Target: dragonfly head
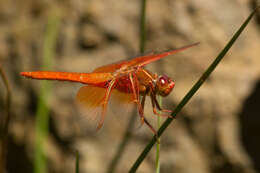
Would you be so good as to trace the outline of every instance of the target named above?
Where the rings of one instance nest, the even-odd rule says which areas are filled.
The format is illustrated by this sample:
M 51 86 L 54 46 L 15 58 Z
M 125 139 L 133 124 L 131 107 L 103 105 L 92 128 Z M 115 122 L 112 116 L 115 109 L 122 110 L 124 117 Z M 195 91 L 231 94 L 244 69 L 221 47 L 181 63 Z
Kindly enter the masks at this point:
M 169 95 L 169 94 L 172 90 L 174 88 L 175 84 L 169 77 L 165 75 L 160 75 L 162 76 L 159 76 L 156 82 L 156 90 L 158 94 L 164 97 L 168 95 Z

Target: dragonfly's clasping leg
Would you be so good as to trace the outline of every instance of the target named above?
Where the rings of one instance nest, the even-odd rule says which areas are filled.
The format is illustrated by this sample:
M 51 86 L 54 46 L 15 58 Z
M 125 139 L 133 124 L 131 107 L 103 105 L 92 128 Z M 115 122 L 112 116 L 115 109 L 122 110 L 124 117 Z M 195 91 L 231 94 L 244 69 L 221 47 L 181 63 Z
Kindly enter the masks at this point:
M 102 103 L 101 102 L 103 108 L 102 109 L 101 117 L 100 118 L 97 128 L 98 131 L 103 125 L 105 117 L 106 114 L 108 101 L 110 97 L 112 89 L 114 88 L 116 83 L 116 79 L 114 79 L 110 81 L 107 89 L 103 100 Z

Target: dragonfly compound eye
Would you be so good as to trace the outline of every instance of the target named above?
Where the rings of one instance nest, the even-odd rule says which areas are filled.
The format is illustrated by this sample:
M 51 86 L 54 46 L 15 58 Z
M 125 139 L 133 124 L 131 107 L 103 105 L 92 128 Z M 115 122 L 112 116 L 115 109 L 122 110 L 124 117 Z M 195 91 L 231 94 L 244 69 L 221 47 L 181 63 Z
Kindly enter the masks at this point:
M 172 90 L 175 84 L 168 76 L 164 75 L 163 75 L 159 77 L 157 84 L 157 90 L 159 94 L 159 95 L 163 96 L 167 96 Z

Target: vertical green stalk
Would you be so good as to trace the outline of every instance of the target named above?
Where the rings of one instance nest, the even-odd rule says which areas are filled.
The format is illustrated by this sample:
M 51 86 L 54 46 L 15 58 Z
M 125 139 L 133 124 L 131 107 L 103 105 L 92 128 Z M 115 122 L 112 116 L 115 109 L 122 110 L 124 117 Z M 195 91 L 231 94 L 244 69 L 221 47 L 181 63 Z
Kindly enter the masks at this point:
M 145 22 L 146 18 L 146 0 L 142 0 L 141 3 L 141 11 L 140 26 L 140 53 L 144 53 L 145 48 L 146 32 Z
M 125 148 L 129 141 L 131 136 L 131 130 L 137 117 L 135 113 L 136 112 L 134 112 L 130 119 L 126 129 L 126 131 L 115 155 L 108 167 L 107 172 L 107 173 L 111 173 L 115 172 L 116 167 L 119 162 L 122 155 L 125 149 Z M 139 32 L 140 30 L 139 39 L 140 37 L 139 44 L 140 45 L 139 47 L 140 53 L 144 53 L 145 47 L 146 31 L 145 27 L 146 5 L 146 0 L 142 0 L 141 2 L 140 15 Z
M 76 151 L 76 156 L 75 169 L 75 173 L 79 173 L 79 153 L 80 152 Z
M 36 138 L 35 149 L 34 168 L 34 172 L 37 173 L 46 173 L 47 171 L 45 153 L 45 143 L 47 139 L 48 133 L 49 110 L 47 104 L 48 99 L 51 94 L 51 84 L 47 81 L 41 81 L 41 85 L 40 94 L 38 100 L 38 102 L 36 114 Z M 59 20 L 56 15 L 51 15 L 48 19 L 48 21 L 44 38 L 43 49 L 43 64 L 42 68 L 45 69 L 51 69 L 53 66 L 53 58 L 55 55 L 55 48 L 57 35 L 58 27 Z
M 8 146 L 7 148 L 8 142 L 9 124 L 11 116 L 10 110 L 11 108 L 11 90 L 10 85 L 4 70 L 3 69 L 1 63 L 0 65 L 0 75 L 2 79 L 7 92 L 6 99 L 4 117 L 1 117 L 3 121 L 0 124 L 0 163 L 0 173 L 3 173 L 7 171 L 6 168 L 6 162 L 7 152 Z
M 155 164 L 156 168 L 156 173 L 160 173 L 160 138 L 159 136 L 156 144 L 156 160 Z M 160 128 L 161 124 L 161 117 L 159 116 L 157 116 L 157 130 Z M 158 96 L 158 100 L 160 107 L 162 104 L 162 97 L 160 96 Z

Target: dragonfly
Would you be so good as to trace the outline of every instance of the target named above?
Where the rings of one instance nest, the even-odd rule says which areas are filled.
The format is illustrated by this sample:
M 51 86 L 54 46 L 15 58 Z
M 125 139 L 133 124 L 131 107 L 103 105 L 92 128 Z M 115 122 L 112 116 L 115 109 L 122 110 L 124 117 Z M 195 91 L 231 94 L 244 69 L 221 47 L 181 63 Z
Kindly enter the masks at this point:
M 96 68 L 95 70 L 89 73 L 67 72 L 41 71 L 25 72 L 21 72 L 20 75 L 29 78 L 41 80 L 53 80 L 74 82 L 86 84 L 80 88 L 76 96 L 77 102 L 87 110 L 93 108 L 99 107 L 102 111 L 97 115 L 99 119 L 98 124 L 96 129 L 98 130 L 103 126 L 111 93 L 119 93 L 123 94 L 120 98 L 119 103 L 135 104 L 142 124 L 146 124 L 152 131 L 155 135 L 157 132 L 144 116 L 144 108 L 146 96 L 150 97 L 154 114 L 158 116 L 164 116 L 171 117 L 171 110 L 163 109 L 156 99 L 158 95 L 165 97 L 169 95 L 173 89 L 175 85 L 174 81 L 166 75 L 158 75 L 144 68 L 146 65 L 170 55 L 183 51 L 198 44 L 197 42 L 193 44 L 187 45 L 176 49 L 160 53 L 154 53 L 134 58 L 130 60 L 125 60 Z

